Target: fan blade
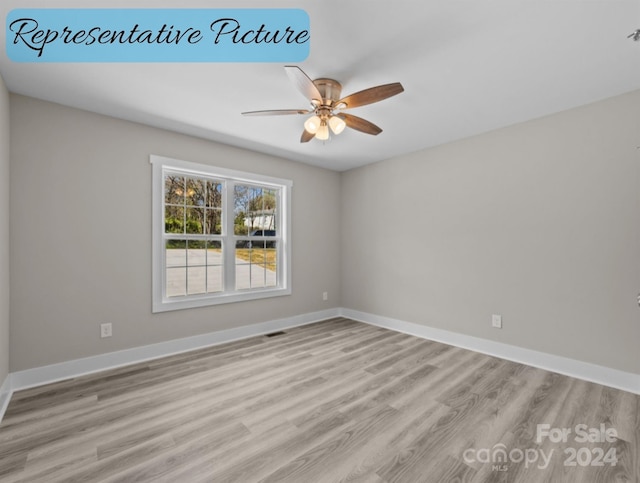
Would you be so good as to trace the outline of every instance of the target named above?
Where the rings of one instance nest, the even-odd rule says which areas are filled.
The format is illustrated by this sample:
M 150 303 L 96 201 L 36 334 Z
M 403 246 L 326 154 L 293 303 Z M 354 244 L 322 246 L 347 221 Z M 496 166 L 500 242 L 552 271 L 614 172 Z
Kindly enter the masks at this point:
M 367 134 L 376 135 L 382 132 L 382 129 L 370 122 L 362 118 L 348 114 L 340 113 L 335 115 L 344 120 L 347 126 L 351 128 Z
M 341 102 L 347 105 L 341 109 L 353 108 L 377 102 L 398 94 L 404 91 L 404 89 L 401 83 L 391 83 L 366 89 L 350 95 L 338 101 L 338 106 Z
M 295 85 L 298 90 L 304 95 L 306 99 L 310 101 L 314 99 L 320 101 L 322 100 L 322 96 L 313 81 L 297 66 L 285 66 L 286 72 L 289 78 Z
M 313 111 L 306 110 L 300 109 L 285 109 L 281 110 L 266 110 L 254 111 L 242 112 L 241 115 L 252 116 L 275 115 L 305 114 L 308 114 Z
M 309 132 L 305 129 L 302 134 L 300 140 L 301 143 L 305 143 L 308 142 L 315 137 L 315 134 L 313 134 Z

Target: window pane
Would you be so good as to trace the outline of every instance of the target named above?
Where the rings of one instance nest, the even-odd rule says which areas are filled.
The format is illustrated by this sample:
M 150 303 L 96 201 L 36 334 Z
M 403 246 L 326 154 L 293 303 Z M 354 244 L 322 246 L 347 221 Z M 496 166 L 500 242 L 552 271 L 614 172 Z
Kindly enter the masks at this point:
M 222 266 L 218 265 L 209 266 L 208 264 L 207 269 L 207 292 L 209 293 L 222 291 Z
M 264 249 L 264 268 L 273 274 L 274 279 L 275 281 L 275 276 L 277 269 L 277 249 L 274 242 L 272 247 Z M 271 278 L 271 275 L 267 276 Z
M 186 185 L 186 205 L 191 206 L 196 206 L 200 207 L 204 206 L 205 202 L 205 181 L 200 179 L 191 178 L 187 178 Z
M 252 232 L 258 229 L 263 228 L 262 223 L 263 222 L 262 217 L 262 195 L 263 189 L 259 187 L 253 187 L 249 186 L 247 191 L 248 195 L 248 200 L 247 221 Z
M 234 188 L 234 235 L 249 235 L 251 229 L 249 225 L 249 220 L 248 216 L 250 200 L 249 186 L 244 185 L 236 185 Z
M 264 270 L 265 278 L 265 287 L 275 287 L 277 284 L 277 255 L 276 242 L 266 242 L 266 247 L 263 251 L 261 249 L 262 259 L 259 266 Z
M 236 260 L 236 268 L 235 272 L 236 282 L 236 290 L 243 290 L 251 288 L 251 265 L 248 263 L 239 263 Z
M 165 246 L 165 263 L 166 267 L 182 267 L 186 266 L 187 259 L 186 258 L 186 240 L 167 240 Z
M 248 186 L 248 191 L 250 199 L 250 211 L 256 211 L 262 209 L 262 198 L 263 188 L 255 186 Z
M 206 207 L 222 208 L 222 183 L 209 180 L 206 183 Z
M 223 287 L 222 282 L 223 272 L 222 265 L 223 263 L 221 245 L 221 241 L 207 241 L 207 257 L 206 261 L 207 265 L 207 292 L 209 293 L 222 291 Z
M 238 240 L 236 243 L 235 258 L 236 268 L 235 272 L 236 282 L 236 290 L 242 290 L 251 288 L 251 263 L 250 265 L 251 250 L 249 247 L 249 240 Z
M 206 234 L 222 234 L 222 214 L 221 210 L 217 209 L 207 209 L 205 212 L 205 225 L 204 229 Z
M 205 293 L 206 289 L 206 267 L 191 267 L 191 266 L 187 268 L 187 281 L 188 295 L 199 294 Z
M 219 241 L 208 241 L 207 244 L 206 265 L 222 265 L 223 263 L 222 255 L 221 242 Z
M 261 226 L 265 231 L 264 236 L 276 236 L 276 229 L 277 231 L 276 223 L 277 201 L 277 190 L 269 190 L 265 189 L 263 192 L 263 202 L 261 218 L 262 226 Z
M 183 176 L 169 175 L 165 175 L 165 204 L 171 204 L 184 205 L 185 178 Z
M 186 224 L 185 229 L 188 234 L 204 234 L 204 208 L 186 208 Z
M 220 253 L 222 246 L 221 242 L 217 240 L 209 240 L 207 243 L 207 247 L 209 251 L 209 253 L 215 252 Z
M 166 271 L 166 296 L 169 297 L 182 296 L 186 295 L 186 267 L 179 268 L 168 268 Z
M 177 206 L 170 206 L 166 205 L 165 208 L 165 233 L 184 233 L 184 208 Z
M 187 264 L 189 267 L 198 266 L 202 266 L 206 265 L 206 241 L 202 240 L 189 240 L 188 243 L 187 260 Z

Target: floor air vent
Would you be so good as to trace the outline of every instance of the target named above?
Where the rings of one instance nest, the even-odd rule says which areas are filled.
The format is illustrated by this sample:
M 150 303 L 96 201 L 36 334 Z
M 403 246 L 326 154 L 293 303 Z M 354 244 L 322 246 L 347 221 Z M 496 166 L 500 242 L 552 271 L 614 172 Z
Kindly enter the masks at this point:
M 268 333 L 270 334 L 265 334 L 266 337 L 273 337 L 285 334 L 285 332 L 283 331 L 277 331 L 279 332 Z

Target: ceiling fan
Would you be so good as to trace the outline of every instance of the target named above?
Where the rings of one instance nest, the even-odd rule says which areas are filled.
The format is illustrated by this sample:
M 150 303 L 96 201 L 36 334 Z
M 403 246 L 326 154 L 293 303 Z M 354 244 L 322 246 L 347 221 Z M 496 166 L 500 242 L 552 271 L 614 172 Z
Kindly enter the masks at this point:
M 310 103 L 310 109 L 297 109 L 267 110 L 243 112 L 243 115 L 251 116 L 296 114 L 303 115 L 313 114 L 304 123 L 304 129 L 299 142 L 304 143 L 316 138 L 323 141 L 329 139 L 329 128 L 335 135 L 340 134 L 346 126 L 367 134 L 376 135 L 382 132 L 381 128 L 366 120 L 356 116 L 341 111 L 374 103 L 404 92 L 404 87 L 399 83 L 392 83 L 378 86 L 363 90 L 340 99 L 342 87 L 340 83 L 334 79 L 324 78 L 312 80 L 298 66 L 285 66 L 286 73 L 290 79 Z

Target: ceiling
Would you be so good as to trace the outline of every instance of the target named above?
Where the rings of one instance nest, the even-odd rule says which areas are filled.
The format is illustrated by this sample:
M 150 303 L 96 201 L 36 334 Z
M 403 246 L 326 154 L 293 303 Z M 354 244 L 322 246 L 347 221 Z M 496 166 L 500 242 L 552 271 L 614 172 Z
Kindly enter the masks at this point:
M 557 112 L 640 88 L 640 44 L 625 37 L 640 27 L 640 1 L 636 0 L 375 0 L 271 1 L 167 0 L 62 0 L 4 0 L 0 7 L 4 17 L 14 8 L 300 8 L 309 14 L 311 25 L 310 56 L 298 65 L 312 78 L 331 77 L 343 83 L 343 96 L 381 83 L 402 82 L 406 92 L 381 102 L 348 111 L 380 126 L 384 131 L 376 137 L 348 129 L 325 144 L 315 139 L 303 145 L 299 142 L 304 116 L 244 117 L 239 114 L 247 110 L 305 108 L 309 105 L 289 80 L 281 64 L 259 63 L 166 63 L 56 64 L 14 63 L 7 58 L 3 34 L 0 71 L 10 91 L 95 112 L 192 135 L 338 171 L 342 171 Z

